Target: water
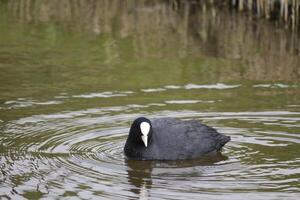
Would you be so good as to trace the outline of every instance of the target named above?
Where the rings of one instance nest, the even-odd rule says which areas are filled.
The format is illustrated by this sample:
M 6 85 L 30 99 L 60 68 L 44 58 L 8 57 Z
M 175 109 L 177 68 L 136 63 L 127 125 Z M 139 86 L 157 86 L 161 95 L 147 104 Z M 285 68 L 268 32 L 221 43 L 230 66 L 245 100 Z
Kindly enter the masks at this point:
M 245 17 L 213 8 L 195 1 L 117 1 L 21 1 L 0 1 L 0 198 L 6 199 L 43 198 L 47 199 L 67 197 L 77 199 L 188 199 L 239 199 L 243 197 L 250 199 L 296 199 L 300 192 L 300 77 L 299 36 L 265 21 L 254 22 Z M 220 155 L 190 161 L 156 162 L 126 161 L 122 151 L 131 121 L 139 116 L 156 117 L 171 117 L 200 120 L 232 138 Z

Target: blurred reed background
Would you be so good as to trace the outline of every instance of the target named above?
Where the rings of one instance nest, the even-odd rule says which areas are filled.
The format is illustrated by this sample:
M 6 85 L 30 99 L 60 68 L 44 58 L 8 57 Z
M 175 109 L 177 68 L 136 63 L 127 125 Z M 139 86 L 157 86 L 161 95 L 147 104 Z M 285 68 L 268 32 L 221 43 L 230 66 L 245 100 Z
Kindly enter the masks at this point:
M 7 1 L 0 0 L 1 8 L 10 11 L 1 13 L 7 13 L 2 19 L 12 19 L 31 24 L 48 24 L 44 31 L 47 38 L 47 45 L 53 45 L 59 41 L 54 38 L 58 37 L 55 30 L 61 30 L 80 33 L 89 37 L 96 37 L 104 34 L 111 38 L 113 42 L 105 47 L 109 57 L 106 62 L 112 61 L 117 62 L 116 58 L 124 56 L 120 47 L 123 42 L 129 43 L 133 51 L 129 54 L 135 58 L 167 58 L 171 60 L 178 58 L 185 59 L 202 53 L 212 57 L 217 56 L 239 62 L 238 66 L 248 66 L 239 70 L 223 67 L 218 74 L 225 79 L 219 81 L 224 81 L 240 79 L 255 80 L 269 80 L 288 81 L 299 80 L 300 71 L 299 66 L 300 45 L 298 29 L 292 29 L 298 18 L 299 1 L 272 1 L 268 0 L 254 1 L 216 1 L 212 0 L 200 1 L 181 1 L 171 0 L 167 1 L 151 0 L 126 0 L 122 1 L 116 0 L 92 0 L 88 1 L 82 0 L 13 0 Z M 80 52 L 82 57 L 89 58 L 89 53 Z M 264 17 L 271 20 L 256 20 L 258 16 Z M 283 22 L 292 26 L 284 28 Z M 112 34 L 116 29 L 118 34 Z M 225 77 L 224 74 L 231 74 Z
M 229 4 L 236 9 L 240 11 L 246 11 L 249 15 L 257 17 L 263 17 L 267 19 L 270 19 L 278 21 L 290 26 L 293 30 L 299 29 L 299 19 L 300 21 L 299 12 L 299 7 L 300 3 L 299 0 L 228 0 Z
M 299 17 L 300 4 L 299 0 L 190 0 L 190 2 L 201 3 L 203 7 L 208 6 L 216 7 L 224 9 L 229 8 L 237 11 L 246 13 L 250 17 L 254 19 L 259 18 L 265 18 L 276 22 L 290 28 L 295 31 L 299 31 L 299 27 L 300 15 Z M 36 1 L 30 0 L 0 0 L 3 2 L 9 2 L 9 6 L 17 13 L 27 18 L 31 18 L 31 12 L 39 11 L 38 12 L 44 20 L 47 16 L 49 9 L 57 8 L 55 10 L 65 17 L 71 18 L 73 11 L 86 5 L 90 8 L 96 8 L 96 5 L 103 7 L 109 4 L 113 4 L 117 5 L 117 1 L 104 1 L 90 0 L 88 5 L 81 0 L 51 0 L 53 1 L 41 0 Z M 148 1 L 150 0 L 124 0 L 123 4 L 132 4 L 149 5 L 157 3 L 157 0 Z M 172 3 L 176 9 L 187 1 L 178 0 L 166 0 L 170 6 Z

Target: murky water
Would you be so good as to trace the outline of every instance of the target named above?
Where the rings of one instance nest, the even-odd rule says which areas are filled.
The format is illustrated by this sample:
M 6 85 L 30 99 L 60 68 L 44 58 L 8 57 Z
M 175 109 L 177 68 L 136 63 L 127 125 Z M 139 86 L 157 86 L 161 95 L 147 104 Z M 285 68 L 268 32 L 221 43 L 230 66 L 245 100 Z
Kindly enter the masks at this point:
M 296 199 L 300 192 L 300 37 L 264 21 L 256 23 L 247 18 L 226 11 L 222 12 L 194 1 L 120 1 L 21 1 L 0 1 L 0 198 L 60 198 L 64 197 L 88 199 L 137 199 L 241 199 Z M 224 148 L 222 154 L 197 160 L 172 162 L 146 162 L 125 160 L 122 150 L 131 122 L 138 116 L 157 117 L 169 116 L 184 119 L 198 119 L 231 137 L 232 141 Z

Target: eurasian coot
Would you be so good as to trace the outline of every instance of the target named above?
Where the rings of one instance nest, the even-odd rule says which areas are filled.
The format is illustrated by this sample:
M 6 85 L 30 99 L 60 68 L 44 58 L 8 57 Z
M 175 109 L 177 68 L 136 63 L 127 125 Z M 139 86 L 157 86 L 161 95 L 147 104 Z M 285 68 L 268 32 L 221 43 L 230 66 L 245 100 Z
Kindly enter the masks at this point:
M 163 118 L 150 120 L 144 117 L 140 117 L 135 120 L 131 126 L 124 150 L 125 155 L 130 159 L 143 160 L 172 160 L 189 159 L 200 158 L 205 155 L 219 151 L 230 139 L 230 137 L 219 133 L 214 129 L 195 120 L 185 121 L 173 118 Z

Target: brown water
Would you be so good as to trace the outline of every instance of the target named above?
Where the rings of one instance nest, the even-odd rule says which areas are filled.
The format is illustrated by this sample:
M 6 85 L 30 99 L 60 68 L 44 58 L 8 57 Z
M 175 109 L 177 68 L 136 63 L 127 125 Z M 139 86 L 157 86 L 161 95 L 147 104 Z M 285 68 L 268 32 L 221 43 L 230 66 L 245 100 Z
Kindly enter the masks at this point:
M 211 8 L 195 1 L 66 1 L 30 1 L 0 1 L 0 198 L 22 199 L 27 198 L 60 198 L 64 197 L 88 199 L 230 199 L 298 199 L 300 192 L 300 45 L 299 36 L 265 21 L 254 22 L 244 16 Z M 199 160 L 171 162 L 146 162 L 125 160 L 122 150 L 131 121 L 139 116 L 156 117 L 171 117 L 200 120 L 232 138 L 221 154 Z

